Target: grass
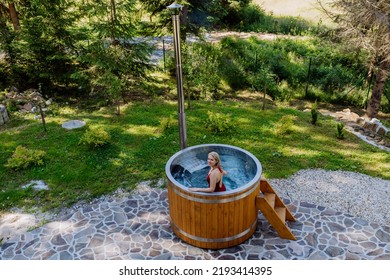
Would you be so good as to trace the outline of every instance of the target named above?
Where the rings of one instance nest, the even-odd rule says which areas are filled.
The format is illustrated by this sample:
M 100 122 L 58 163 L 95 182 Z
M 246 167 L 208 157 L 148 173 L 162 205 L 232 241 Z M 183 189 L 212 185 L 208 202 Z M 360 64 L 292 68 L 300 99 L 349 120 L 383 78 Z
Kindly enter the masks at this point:
M 117 116 L 108 108 L 92 111 L 63 107 L 55 116 L 47 117 L 47 132 L 45 133 L 40 123 L 30 118 L 11 116 L 12 121 L 0 129 L 0 210 L 5 210 L 15 206 L 42 207 L 47 210 L 69 206 L 82 199 L 86 200 L 113 192 L 119 188 L 131 190 L 141 181 L 150 180 L 156 182 L 165 176 L 165 164 L 172 155 L 179 150 L 179 135 L 176 123 L 171 127 L 162 130 L 162 121 L 172 115 L 177 116 L 177 104 L 174 102 L 157 99 L 153 101 L 131 102 L 122 108 L 122 115 Z M 320 116 L 316 126 L 312 125 L 310 112 L 304 112 L 281 106 L 262 111 L 262 101 L 220 101 L 216 102 L 192 101 L 190 110 L 186 110 L 188 146 L 207 143 L 224 143 L 244 148 L 260 159 L 265 178 L 286 178 L 301 169 L 316 168 L 355 171 L 390 180 L 390 154 L 367 144 L 348 132 L 344 140 L 336 139 L 336 120 Z M 68 131 L 60 127 L 62 123 L 71 119 L 81 119 L 87 122 L 88 126 L 98 126 L 104 128 L 111 136 L 111 144 L 98 148 L 92 148 L 78 143 L 86 128 Z M 4 166 L 18 145 L 46 151 L 47 157 L 44 165 L 17 171 L 9 170 Z M 217 112 L 231 115 L 235 129 L 225 134 L 212 133 L 205 126 L 208 111 Z M 32 180 L 43 180 L 51 188 L 47 191 L 38 191 L 20 188 Z
M 329 22 L 327 16 L 318 9 L 317 0 L 287 0 L 289 1 L 283 0 L 255 0 L 252 2 L 264 8 L 268 12 L 272 12 L 276 16 L 286 16 L 301 17 L 313 22 L 316 23 L 320 20 L 324 22 Z

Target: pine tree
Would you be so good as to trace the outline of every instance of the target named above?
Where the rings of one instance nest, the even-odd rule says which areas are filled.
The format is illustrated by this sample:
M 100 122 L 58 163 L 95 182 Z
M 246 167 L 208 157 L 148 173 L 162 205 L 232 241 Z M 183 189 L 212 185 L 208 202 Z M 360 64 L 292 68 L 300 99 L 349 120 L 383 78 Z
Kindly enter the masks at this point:
M 370 56 L 367 59 L 367 64 L 372 63 L 373 69 L 375 69 L 375 76 L 372 94 L 368 103 L 367 114 L 368 118 L 373 118 L 377 116 L 380 108 L 381 98 L 384 91 L 385 85 L 389 75 L 390 67 L 390 5 L 388 0 L 331 0 L 328 5 L 322 4 L 322 0 L 317 0 L 322 6 L 324 11 L 338 24 L 341 37 L 346 40 L 348 44 L 353 44 L 366 50 Z
M 137 85 L 145 79 L 147 70 L 152 67 L 148 62 L 148 57 L 151 51 L 151 47 L 137 39 L 138 32 L 137 23 L 133 20 L 135 17 L 135 1 L 121 0 L 112 0 L 108 1 L 100 0 L 87 0 L 82 2 L 80 9 L 85 18 L 84 21 L 88 23 L 84 26 L 84 31 L 88 36 L 88 43 L 84 45 L 80 59 L 84 67 L 79 73 L 78 77 L 84 78 L 92 94 L 99 94 L 108 97 L 111 101 L 117 105 L 117 113 L 120 113 L 119 106 L 122 95 L 126 92 L 130 91 L 133 86 Z
M 54 89 L 68 84 L 70 75 L 74 70 L 72 55 L 75 55 L 73 48 L 74 41 L 71 31 L 76 19 L 75 15 L 70 12 L 74 6 L 73 0 L 31 0 L 29 1 L 18 1 L 18 6 L 20 27 L 8 43 L 8 55 L 10 59 L 13 72 L 13 78 L 14 86 L 18 87 L 22 90 L 30 87 L 37 88 L 41 86 L 42 90 L 47 93 Z

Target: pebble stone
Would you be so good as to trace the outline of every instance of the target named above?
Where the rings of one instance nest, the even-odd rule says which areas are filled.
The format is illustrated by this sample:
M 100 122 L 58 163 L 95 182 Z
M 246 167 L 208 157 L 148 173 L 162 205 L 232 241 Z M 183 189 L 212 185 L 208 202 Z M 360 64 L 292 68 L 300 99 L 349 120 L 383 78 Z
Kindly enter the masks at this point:
M 259 211 L 257 230 L 248 240 L 234 247 L 219 250 L 201 249 L 185 243 L 174 234 L 170 226 L 169 209 L 166 189 L 143 186 L 131 193 L 103 197 L 94 202 L 82 205 L 63 216 L 32 229 L 16 233 L 0 243 L 0 260 L 157 260 L 209 260 L 213 259 L 256 260 L 390 260 L 390 227 L 385 224 L 382 225 L 347 213 L 311 203 L 282 197 L 286 204 L 298 221 L 288 223 L 297 241 L 281 239 Z M 5 224 L 0 217 L 0 227 Z

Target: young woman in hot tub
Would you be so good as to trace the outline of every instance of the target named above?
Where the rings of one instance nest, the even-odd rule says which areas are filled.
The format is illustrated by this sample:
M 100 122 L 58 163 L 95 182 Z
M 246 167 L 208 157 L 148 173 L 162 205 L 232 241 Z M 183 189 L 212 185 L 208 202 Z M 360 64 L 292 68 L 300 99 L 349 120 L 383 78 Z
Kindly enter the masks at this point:
M 219 192 L 226 191 L 226 188 L 222 181 L 223 177 L 223 175 L 227 174 L 227 171 L 223 170 L 220 164 L 221 160 L 219 154 L 215 152 L 210 152 L 208 155 L 208 165 L 210 166 L 210 170 L 207 175 L 206 179 L 210 187 L 206 188 L 189 188 L 190 191 L 199 192 Z

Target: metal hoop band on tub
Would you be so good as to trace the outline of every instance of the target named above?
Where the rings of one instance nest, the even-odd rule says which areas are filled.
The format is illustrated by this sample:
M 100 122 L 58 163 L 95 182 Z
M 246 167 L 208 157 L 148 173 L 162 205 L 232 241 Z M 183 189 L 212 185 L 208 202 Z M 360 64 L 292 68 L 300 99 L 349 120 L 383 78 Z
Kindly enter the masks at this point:
M 216 199 L 217 200 L 209 199 L 204 199 L 191 196 L 177 190 L 175 186 L 170 184 L 168 184 L 168 188 L 169 188 L 178 195 L 188 200 L 207 204 L 224 203 L 236 201 L 248 196 L 255 191 L 258 188 L 254 187 L 250 188 L 250 189 L 243 193 L 239 195 L 228 198 Z
M 249 228 L 248 228 L 242 232 L 233 236 L 224 238 L 206 238 L 195 236 L 186 232 L 181 229 L 172 221 L 171 222 L 171 226 L 175 228 L 179 233 L 186 237 L 196 241 L 203 242 L 211 243 L 226 242 L 236 240 L 244 236 L 250 232 L 257 224 L 257 219 L 256 219 Z

